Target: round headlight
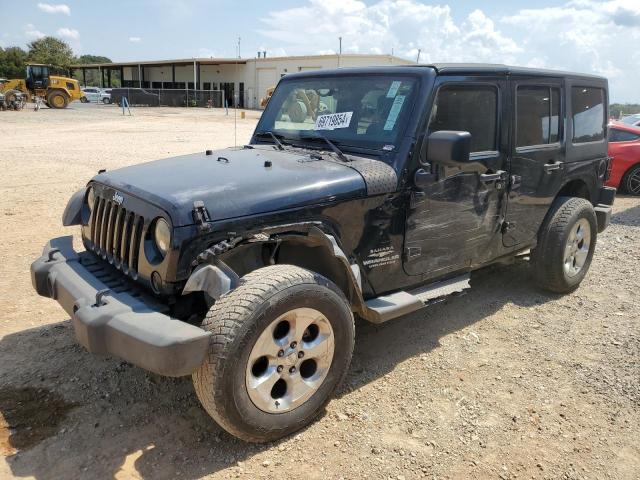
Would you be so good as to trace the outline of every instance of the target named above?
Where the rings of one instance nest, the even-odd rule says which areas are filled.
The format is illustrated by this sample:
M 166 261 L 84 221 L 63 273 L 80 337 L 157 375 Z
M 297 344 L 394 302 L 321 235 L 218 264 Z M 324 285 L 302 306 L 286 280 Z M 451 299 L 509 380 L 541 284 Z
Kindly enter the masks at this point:
M 86 198 L 87 204 L 90 210 L 92 210 L 94 206 L 95 200 L 95 193 L 93 187 L 88 187 Z
M 169 224 L 162 218 L 158 218 L 155 223 L 154 234 L 154 239 L 156 246 L 164 258 L 170 247 L 170 238 L 171 234 Z

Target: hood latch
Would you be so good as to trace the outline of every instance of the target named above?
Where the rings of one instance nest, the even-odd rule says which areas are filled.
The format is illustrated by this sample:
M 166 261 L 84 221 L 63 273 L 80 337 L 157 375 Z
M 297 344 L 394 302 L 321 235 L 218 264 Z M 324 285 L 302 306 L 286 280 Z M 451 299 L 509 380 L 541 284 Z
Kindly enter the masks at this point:
M 192 214 L 194 222 L 197 224 L 201 232 L 207 232 L 211 230 L 211 226 L 208 222 L 210 221 L 210 217 L 209 213 L 206 208 L 203 201 L 194 201 Z

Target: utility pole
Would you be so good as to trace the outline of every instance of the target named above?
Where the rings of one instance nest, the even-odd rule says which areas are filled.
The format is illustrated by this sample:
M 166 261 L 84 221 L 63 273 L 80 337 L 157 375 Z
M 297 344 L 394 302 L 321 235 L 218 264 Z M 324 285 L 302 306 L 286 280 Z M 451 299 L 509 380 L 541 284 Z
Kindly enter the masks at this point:
M 241 58 L 241 49 L 240 51 L 241 45 L 241 37 L 238 37 L 238 58 Z
M 421 53 L 421 49 L 418 49 L 417 60 L 416 58 L 416 63 L 419 63 Z

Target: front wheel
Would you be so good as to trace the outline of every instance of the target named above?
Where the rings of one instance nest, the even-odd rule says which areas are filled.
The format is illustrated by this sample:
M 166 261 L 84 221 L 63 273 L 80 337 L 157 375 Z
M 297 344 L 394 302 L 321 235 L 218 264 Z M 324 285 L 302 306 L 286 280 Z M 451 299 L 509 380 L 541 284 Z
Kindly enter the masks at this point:
M 540 230 L 538 244 L 531 254 L 531 260 L 534 276 L 539 286 L 547 290 L 558 293 L 568 293 L 576 289 L 584 278 L 590 266 L 595 248 L 597 236 L 597 220 L 592 204 L 585 199 L 573 197 L 559 197 L 554 202 Z
M 110 99 L 105 97 L 105 98 L 102 99 L 103 104 L 105 104 L 106 105 L 111 103 Z
M 329 280 L 318 274 L 292 265 L 274 265 L 257 270 L 243 277 L 238 287 L 218 300 L 208 313 L 202 327 L 212 333 L 207 361 L 192 375 L 195 391 L 204 408 L 225 430 L 245 441 L 262 442 L 274 440 L 298 430 L 308 424 L 321 412 L 343 380 L 351 360 L 355 336 L 353 315 L 344 294 Z
M 54 90 L 47 95 L 47 102 L 49 106 L 55 109 L 61 109 L 66 108 L 69 102 L 68 96 L 63 92 L 59 90 Z

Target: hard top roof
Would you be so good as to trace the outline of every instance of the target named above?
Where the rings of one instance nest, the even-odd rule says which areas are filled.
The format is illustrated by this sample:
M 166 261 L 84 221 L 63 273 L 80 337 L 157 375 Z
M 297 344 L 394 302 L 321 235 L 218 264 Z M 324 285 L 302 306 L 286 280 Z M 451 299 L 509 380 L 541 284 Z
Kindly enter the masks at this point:
M 382 66 L 348 67 L 336 69 L 318 70 L 294 73 L 284 76 L 283 81 L 289 77 L 302 77 L 329 76 L 337 74 L 343 74 L 394 73 L 410 73 L 418 75 L 425 74 L 430 70 L 434 70 L 441 75 L 461 75 L 484 74 L 542 76 L 584 78 L 606 82 L 606 78 L 601 76 L 572 72 L 524 67 L 511 66 L 500 64 L 476 63 L 436 63 L 432 64 L 411 64 Z
M 501 64 L 475 63 L 435 63 L 425 66 L 434 68 L 440 73 L 446 74 L 455 73 L 491 73 L 504 74 L 527 75 L 556 76 L 585 77 L 605 80 L 605 77 L 589 74 L 548 69 L 512 66 Z

